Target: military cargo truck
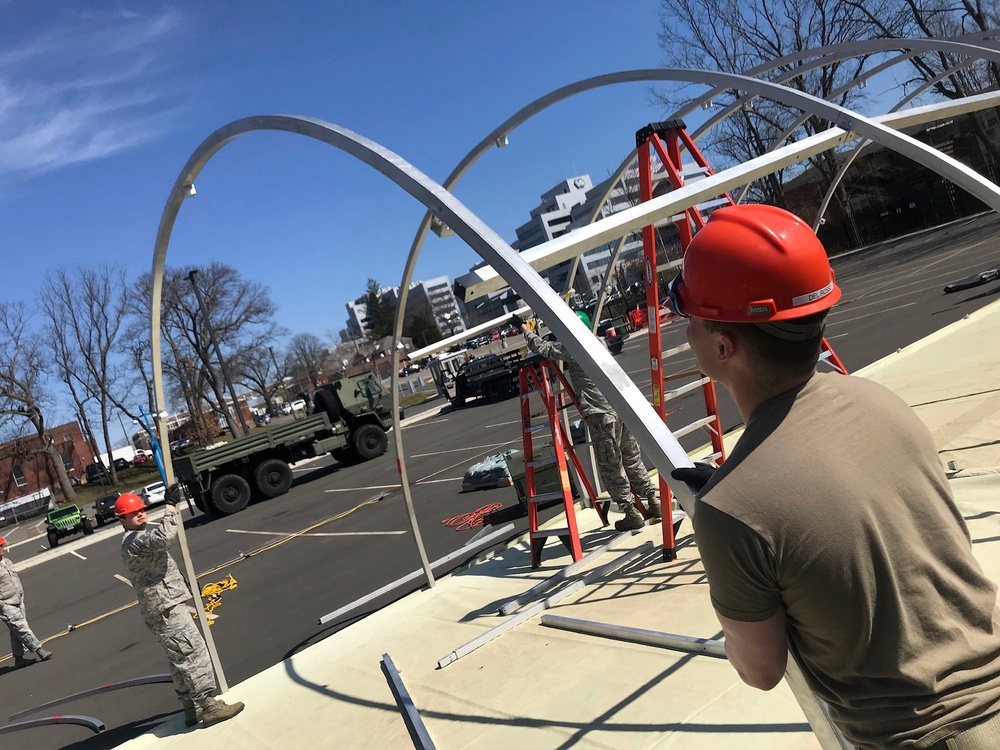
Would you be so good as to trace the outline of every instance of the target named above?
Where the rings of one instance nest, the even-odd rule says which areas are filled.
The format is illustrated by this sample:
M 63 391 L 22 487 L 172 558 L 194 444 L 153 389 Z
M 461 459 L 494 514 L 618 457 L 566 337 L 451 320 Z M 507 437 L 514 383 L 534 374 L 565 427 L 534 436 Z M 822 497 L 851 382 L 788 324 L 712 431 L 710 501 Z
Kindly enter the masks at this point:
M 217 447 L 195 451 L 175 459 L 174 469 L 177 480 L 184 483 L 196 506 L 204 512 L 223 515 L 235 513 L 245 508 L 254 496 L 268 499 L 286 493 L 292 484 L 291 463 L 329 453 L 342 462 L 365 461 L 381 456 L 386 450 L 388 442 L 386 432 L 391 425 L 391 397 L 374 374 L 366 373 L 324 384 L 313 395 L 313 414 L 305 418 L 254 430 L 251 434 Z
M 488 403 L 498 402 L 519 395 L 519 370 L 523 363 L 525 350 L 513 350 L 502 354 L 488 354 L 469 361 L 462 365 L 452 381 L 445 383 L 447 395 L 452 405 L 457 408 L 464 406 L 468 399 L 481 398 Z

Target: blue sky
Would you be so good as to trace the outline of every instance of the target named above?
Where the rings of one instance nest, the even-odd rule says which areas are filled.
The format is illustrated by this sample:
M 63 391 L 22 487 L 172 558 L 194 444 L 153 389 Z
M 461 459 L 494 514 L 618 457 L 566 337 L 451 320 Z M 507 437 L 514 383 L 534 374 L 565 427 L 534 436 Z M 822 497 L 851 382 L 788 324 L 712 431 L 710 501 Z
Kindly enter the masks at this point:
M 31 301 L 47 272 L 59 266 L 119 264 L 134 278 L 150 268 L 156 228 L 170 188 L 189 155 L 211 132 L 234 119 L 256 114 L 298 114 L 334 122 L 377 141 L 440 182 L 466 153 L 501 122 L 534 99 L 560 86 L 600 73 L 660 65 L 657 0 L 506 2 L 400 2 L 72 3 L 0 2 L 0 250 L 5 261 L 8 294 Z M 293 333 L 309 331 L 323 337 L 345 325 L 345 303 L 361 293 L 369 276 L 388 286 L 398 284 L 423 207 L 382 176 L 329 146 L 284 133 L 256 133 L 228 145 L 209 163 L 196 183 L 198 196 L 183 206 L 170 245 L 167 264 L 226 262 L 270 288 L 281 323 Z M 598 182 L 632 149 L 634 130 L 667 114 L 653 107 L 645 84 L 628 84 L 578 96 L 539 115 L 511 135 L 509 148 L 491 151 L 476 164 L 454 192 L 509 242 L 542 193 L 564 178 L 587 172 Z M 415 277 L 459 276 L 479 259 L 459 239 L 428 239 Z

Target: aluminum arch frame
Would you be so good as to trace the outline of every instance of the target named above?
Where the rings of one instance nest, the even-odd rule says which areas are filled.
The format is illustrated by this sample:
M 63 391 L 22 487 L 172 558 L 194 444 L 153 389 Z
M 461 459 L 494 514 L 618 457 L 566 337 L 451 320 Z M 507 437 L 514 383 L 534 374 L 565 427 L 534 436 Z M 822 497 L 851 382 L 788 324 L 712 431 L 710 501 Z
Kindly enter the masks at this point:
M 513 285 L 532 309 L 543 314 L 574 357 L 595 374 L 598 385 L 611 395 L 612 403 L 645 445 L 655 464 L 669 473 L 669 468 L 692 465 L 689 458 L 632 381 L 612 357 L 542 278 L 498 235 L 450 193 L 392 151 L 345 128 L 313 118 L 295 116 L 268 115 L 239 119 L 215 131 L 195 150 L 175 182 L 162 215 L 154 250 L 151 325 L 154 389 L 158 406 L 164 403 L 159 324 L 163 274 L 170 235 L 183 200 L 193 194 L 193 182 L 212 156 L 228 143 L 245 134 L 261 130 L 285 131 L 309 137 L 340 149 L 383 174 L 430 209 L 431 213 L 453 230 L 483 258 L 516 279 Z M 395 407 L 392 414 L 401 484 L 415 538 L 419 541 L 419 531 L 406 478 L 398 411 Z M 685 487 L 678 487 L 679 501 L 694 513 L 693 499 Z M 174 480 L 168 445 L 164 463 L 169 483 Z M 422 545 L 418 542 L 429 586 L 434 584 Z M 158 428 L 165 429 L 163 411 L 158 413 Z M 188 566 L 191 559 L 185 545 L 182 549 Z M 408 270 L 412 272 L 412 256 L 408 261 Z M 398 350 L 394 347 L 394 360 L 398 361 Z
M 965 190 L 996 210 L 1000 208 L 1000 189 L 977 173 L 954 159 L 870 118 L 814 96 L 776 84 L 741 75 L 714 71 L 678 69 L 664 69 L 663 74 L 671 80 L 710 85 L 720 83 L 729 88 L 738 88 L 822 116 L 838 128 L 870 139 L 924 165 Z M 535 262 L 541 257 L 551 254 L 557 247 L 564 255 L 550 260 L 554 263 L 571 256 L 571 251 L 583 252 L 583 246 L 590 240 L 587 250 L 620 235 L 611 238 L 607 230 L 591 231 L 595 227 L 619 227 L 623 232 L 632 231 L 642 226 L 642 222 L 631 221 L 631 217 L 646 218 L 646 213 L 633 207 L 602 221 L 550 241 L 525 252 L 523 256 Z M 481 268 L 472 274 L 479 274 L 481 281 L 494 280 L 497 275 L 495 269 Z M 979 97 L 967 97 L 969 102 Z

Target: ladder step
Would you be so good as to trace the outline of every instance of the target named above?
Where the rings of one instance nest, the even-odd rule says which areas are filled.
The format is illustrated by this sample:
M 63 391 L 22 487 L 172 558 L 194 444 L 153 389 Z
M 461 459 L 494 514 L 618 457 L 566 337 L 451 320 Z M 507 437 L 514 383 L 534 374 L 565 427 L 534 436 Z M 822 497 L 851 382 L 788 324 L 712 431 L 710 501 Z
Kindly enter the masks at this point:
M 664 392 L 663 399 L 665 401 L 678 397 L 683 394 L 696 389 L 709 382 L 711 378 L 705 377 L 702 378 L 673 390 Z
M 715 461 L 722 457 L 722 452 L 716 452 L 701 458 L 698 460 L 704 462 Z
M 570 536 L 572 532 L 567 528 L 552 528 L 554 529 L 539 530 L 530 532 L 530 538 L 535 539 L 557 536 L 559 537 Z
M 527 464 L 528 467 L 535 468 L 555 464 L 559 462 L 556 456 L 550 456 L 552 457 L 543 458 L 530 461 Z
M 681 437 L 709 424 L 715 420 L 715 416 L 707 416 L 707 417 L 700 419 L 672 432 L 675 438 Z
M 528 502 L 538 503 L 556 499 L 564 499 L 564 493 L 560 491 L 555 491 L 553 492 L 542 493 L 526 498 L 527 503 Z

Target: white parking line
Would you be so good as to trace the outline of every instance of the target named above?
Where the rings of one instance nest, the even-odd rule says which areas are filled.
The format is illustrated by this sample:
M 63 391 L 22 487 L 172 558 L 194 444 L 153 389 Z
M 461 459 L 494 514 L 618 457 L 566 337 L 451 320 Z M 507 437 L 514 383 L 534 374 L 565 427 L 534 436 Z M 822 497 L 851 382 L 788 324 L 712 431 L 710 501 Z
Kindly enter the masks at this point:
M 475 451 L 474 450 L 490 449 L 505 445 L 511 441 L 506 441 L 501 443 L 468 447 L 443 451 L 437 451 L 432 453 L 412 454 L 409 458 L 416 458 L 421 457 L 434 456 L 446 453 Z
M 71 554 L 77 557 L 82 560 L 86 560 L 88 559 L 84 556 L 83 556 L 74 550 L 71 550 L 70 553 Z
M 448 420 L 446 417 L 441 419 L 429 420 L 423 420 L 415 424 L 402 426 L 401 430 L 402 429 L 409 429 L 413 427 L 417 426 L 417 424 L 421 425 L 427 425 L 431 424 L 447 422 Z
M 375 536 L 402 535 L 408 532 L 404 530 L 400 531 L 368 531 L 346 532 L 312 532 L 304 534 L 294 533 L 251 530 L 227 529 L 227 533 L 289 537 L 334 537 L 357 536 Z
M 395 485 L 367 485 L 363 487 L 333 488 L 323 490 L 327 493 L 340 492 L 361 492 L 373 489 L 387 489 L 398 490 L 402 486 L 396 483 Z M 428 479 L 417 480 L 414 484 L 425 484 L 457 481 L 461 481 L 464 477 L 455 477 L 453 478 L 432 480 Z
M 490 424 L 485 426 L 484 429 L 515 424 L 520 424 L 520 420 L 515 420 L 501 423 Z
M 113 577 L 124 583 L 130 587 L 132 587 L 132 583 L 125 577 L 119 574 L 114 574 L 114 576 Z

